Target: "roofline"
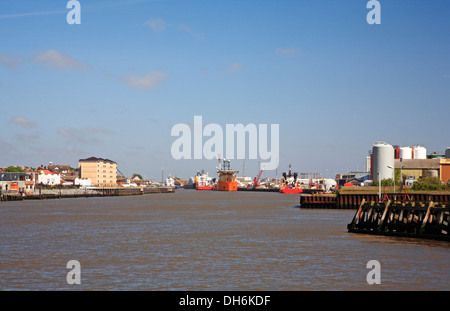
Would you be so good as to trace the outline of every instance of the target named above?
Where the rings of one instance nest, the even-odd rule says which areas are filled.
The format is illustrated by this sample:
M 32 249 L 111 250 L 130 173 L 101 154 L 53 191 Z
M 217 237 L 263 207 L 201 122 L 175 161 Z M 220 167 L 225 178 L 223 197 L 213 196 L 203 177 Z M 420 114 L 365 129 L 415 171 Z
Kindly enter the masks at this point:
M 99 158 L 95 157 L 91 157 L 89 158 L 83 159 L 79 159 L 79 162 L 106 162 L 114 164 L 118 164 L 116 162 L 108 159 Z

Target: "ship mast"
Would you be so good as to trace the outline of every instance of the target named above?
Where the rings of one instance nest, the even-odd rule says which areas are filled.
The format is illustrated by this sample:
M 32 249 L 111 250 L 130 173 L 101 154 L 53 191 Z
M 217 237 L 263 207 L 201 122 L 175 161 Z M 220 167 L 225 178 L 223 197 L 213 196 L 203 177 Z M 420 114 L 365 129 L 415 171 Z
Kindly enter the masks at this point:
M 220 154 L 218 154 L 218 165 L 217 169 L 220 170 L 222 169 L 221 160 Z

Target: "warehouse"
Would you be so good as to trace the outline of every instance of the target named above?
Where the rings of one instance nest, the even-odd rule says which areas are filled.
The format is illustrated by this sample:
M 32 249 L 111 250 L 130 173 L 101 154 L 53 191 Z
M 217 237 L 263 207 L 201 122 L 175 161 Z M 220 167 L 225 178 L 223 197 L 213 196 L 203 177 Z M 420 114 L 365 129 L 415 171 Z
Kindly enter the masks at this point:
M 400 169 L 400 173 L 403 181 L 410 179 L 417 180 L 420 178 L 429 176 L 436 177 L 440 177 L 440 163 L 441 159 L 435 158 L 437 159 L 395 159 L 394 162 L 395 169 Z

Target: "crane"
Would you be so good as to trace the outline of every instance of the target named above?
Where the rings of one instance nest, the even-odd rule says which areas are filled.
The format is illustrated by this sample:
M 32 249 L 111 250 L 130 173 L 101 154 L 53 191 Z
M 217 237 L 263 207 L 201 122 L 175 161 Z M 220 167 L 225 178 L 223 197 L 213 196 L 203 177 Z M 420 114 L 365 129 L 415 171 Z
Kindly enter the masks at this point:
M 261 169 L 259 174 L 257 178 L 256 176 L 253 183 L 253 188 L 255 188 L 259 186 L 259 181 L 261 177 L 263 170 L 264 169 Z
M 184 186 L 186 182 L 184 181 L 182 181 L 178 178 L 172 175 L 168 176 L 171 177 L 181 185 L 179 186 Z

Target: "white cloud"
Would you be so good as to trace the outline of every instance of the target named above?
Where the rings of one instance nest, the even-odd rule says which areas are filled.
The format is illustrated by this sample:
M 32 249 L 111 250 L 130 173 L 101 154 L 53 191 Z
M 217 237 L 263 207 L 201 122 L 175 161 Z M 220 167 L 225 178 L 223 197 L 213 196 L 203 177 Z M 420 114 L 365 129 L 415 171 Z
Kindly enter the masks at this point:
M 67 11 L 59 10 L 61 11 L 51 11 L 33 12 L 22 13 L 12 14 L 0 15 L 0 19 L 4 19 L 15 18 L 31 16 L 45 15 L 62 14 L 67 13 Z
M 95 128 L 90 126 L 88 127 L 79 129 L 75 128 L 58 128 L 56 132 L 59 135 L 64 138 L 67 142 L 72 143 L 81 143 L 85 144 L 90 143 L 97 143 L 101 140 L 95 136 L 98 134 L 105 135 L 114 135 L 115 133 L 107 129 L 101 128 Z
M 168 74 L 165 73 L 161 71 L 152 71 L 152 72 L 140 76 L 133 74 L 128 75 L 125 79 L 125 83 L 132 88 L 141 89 L 149 89 L 154 87 L 159 84 L 164 80 L 168 78 Z
M 69 146 L 54 148 L 42 147 L 39 145 L 35 146 L 30 146 L 30 150 L 32 151 L 33 156 L 31 161 L 36 161 L 36 159 L 52 159 L 56 157 L 61 158 L 61 156 L 68 156 L 70 160 L 68 161 L 73 161 L 75 157 L 79 158 L 86 155 L 85 151 Z
M 233 73 L 238 71 L 242 69 L 242 64 L 238 63 L 239 62 L 235 62 L 233 63 L 225 69 L 229 73 Z
M 5 154 L 12 152 L 10 151 L 14 151 L 14 147 L 9 143 L 5 141 L 0 138 L 0 150 L 2 150 L 2 153 L 7 153 Z
M 186 25 L 180 25 L 178 28 L 178 29 L 187 33 L 198 39 L 203 40 L 205 39 L 204 36 L 197 33 L 192 30 L 191 27 L 190 27 Z
M 86 128 L 85 131 L 91 134 L 97 134 L 95 133 L 102 134 L 113 135 L 116 133 L 112 131 L 107 129 L 101 128 L 95 128 L 91 126 L 90 126 Z
M 139 4 L 147 2 L 151 2 L 155 0 L 128 0 L 124 1 L 106 1 L 103 3 L 95 4 L 83 4 L 83 8 L 87 10 L 94 11 L 99 11 L 99 10 L 103 11 L 108 8 L 121 6 L 125 6 Z M 51 15 L 59 14 L 63 15 L 67 14 L 68 10 L 54 10 L 56 11 L 51 11 L 29 12 L 22 13 L 8 14 L 0 15 L 0 19 L 6 19 L 26 17 L 30 16 Z
M 155 32 L 160 33 L 164 31 L 168 26 L 166 22 L 162 19 L 160 18 L 156 18 L 158 19 L 149 20 L 144 23 L 147 27 L 148 26 L 154 30 Z
M 36 55 L 30 59 L 26 59 L 19 56 L 15 55 L 0 54 L 0 64 L 12 70 L 14 70 L 25 62 L 29 62 L 46 66 L 46 67 L 56 69 L 74 69 L 83 71 L 87 69 L 92 70 L 93 68 L 90 64 L 81 62 L 69 55 L 61 53 L 55 50 L 50 50 Z
M 28 128 L 26 129 L 32 128 L 36 126 L 33 122 L 30 121 L 26 118 L 21 116 L 17 116 L 11 120 L 11 122 L 24 128 Z
M 156 18 L 158 19 L 152 19 L 148 20 L 143 24 L 150 27 L 153 31 L 157 33 L 161 33 L 167 29 L 168 28 L 174 26 L 167 23 L 166 22 L 166 21 L 161 18 Z M 198 39 L 203 40 L 206 38 L 204 36 L 193 31 L 191 27 L 190 27 L 186 25 L 182 24 L 175 28 L 186 33 Z
M 293 55 L 298 53 L 298 49 L 296 48 L 289 48 L 285 49 L 283 48 L 279 48 L 274 51 L 278 54 L 291 55 Z
M 28 144 L 38 141 L 40 137 L 39 134 L 26 135 L 18 134 L 20 135 L 16 135 L 16 139 L 21 142 Z
M 33 62 L 35 63 L 44 65 L 50 68 L 63 69 L 75 69 L 79 70 L 92 69 L 92 66 L 86 63 L 81 62 L 77 60 L 71 56 L 66 54 L 63 54 L 55 50 L 48 50 L 48 51 L 41 53 L 37 55 L 33 58 Z
M 22 60 L 21 57 L 14 55 L 12 55 L 0 54 L 0 62 L 1 64 L 9 69 L 15 69 L 20 65 L 22 64 Z

